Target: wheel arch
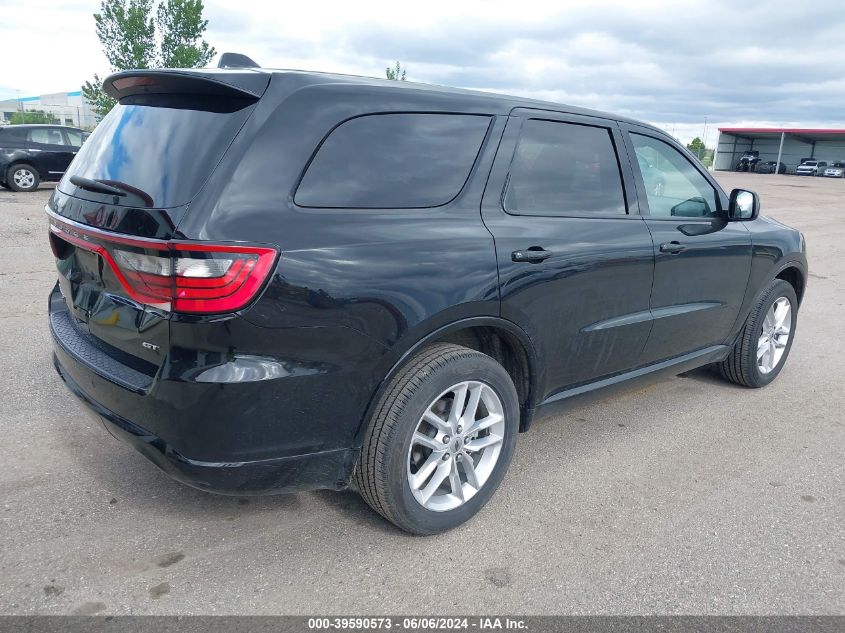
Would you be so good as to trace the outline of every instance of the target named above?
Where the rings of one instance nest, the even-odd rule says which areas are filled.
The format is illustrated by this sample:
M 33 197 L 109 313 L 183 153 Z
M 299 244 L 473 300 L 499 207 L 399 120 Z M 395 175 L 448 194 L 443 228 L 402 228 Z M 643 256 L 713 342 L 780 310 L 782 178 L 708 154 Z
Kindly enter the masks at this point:
M 792 285 L 798 299 L 799 306 L 803 299 L 804 292 L 806 285 L 806 279 L 803 271 L 794 263 L 788 263 L 777 272 L 774 278 L 783 280 Z
M 474 349 L 492 357 L 504 367 L 514 382 L 520 401 L 520 431 L 525 432 L 530 426 L 536 404 L 538 382 L 542 379 L 542 372 L 533 343 L 526 333 L 515 323 L 499 317 L 483 316 L 463 319 L 441 326 L 422 337 L 404 351 L 386 373 L 371 397 L 356 435 L 356 446 L 362 441 L 369 421 L 385 388 L 398 371 L 422 349 L 434 343 L 451 343 Z
M 6 177 L 13 168 L 20 165 L 26 165 L 32 168 L 37 174 L 40 180 L 45 180 L 41 171 L 37 165 L 30 159 L 24 156 L 20 156 L 10 160 L 3 166 L 2 171 L 3 171 L 2 176 L 5 180 Z

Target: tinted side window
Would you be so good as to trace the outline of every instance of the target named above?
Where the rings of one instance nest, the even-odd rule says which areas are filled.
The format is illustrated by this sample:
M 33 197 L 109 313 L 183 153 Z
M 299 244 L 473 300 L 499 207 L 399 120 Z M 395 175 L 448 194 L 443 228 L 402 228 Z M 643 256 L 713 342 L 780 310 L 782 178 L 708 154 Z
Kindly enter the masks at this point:
M 524 124 L 511 167 L 505 201 L 505 210 L 517 214 L 550 216 L 592 213 L 626 213 L 620 169 L 610 131 L 606 128 L 542 120 L 528 120 Z
M 10 142 L 20 142 L 25 140 L 26 136 L 26 130 L 16 129 L 12 126 L 5 129 L 0 130 L 0 138 L 5 141 Z
M 444 205 L 457 196 L 467 179 L 477 156 L 490 122 L 489 116 L 438 114 L 397 114 L 364 115 L 345 122 L 332 131 L 320 147 L 308 168 L 295 194 L 295 204 L 306 207 L 335 208 L 418 208 Z
M 683 154 L 669 144 L 654 138 L 632 133 L 631 138 L 646 191 L 650 215 L 658 217 L 719 217 L 716 191 L 704 177 L 686 158 Z
M 64 145 L 64 140 L 60 130 L 49 128 L 35 128 L 30 130 L 29 135 L 29 139 L 31 142 L 55 145 Z
M 83 139 L 82 140 L 82 135 L 80 132 L 73 130 L 65 130 L 69 145 L 76 147 L 81 147 Z

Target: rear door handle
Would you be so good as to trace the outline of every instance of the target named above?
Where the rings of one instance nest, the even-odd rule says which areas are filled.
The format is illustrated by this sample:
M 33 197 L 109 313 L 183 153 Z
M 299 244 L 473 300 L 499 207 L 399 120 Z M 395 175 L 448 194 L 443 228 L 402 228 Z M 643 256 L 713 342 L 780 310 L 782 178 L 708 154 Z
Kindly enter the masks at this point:
M 659 248 L 660 252 L 665 253 L 676 254 L 686 250 L 686 246 L 676 241 L 672 241 L 665 243 L 661 244 Z
M 512 253 L 512 261 L 517 262 L 540 263 L 552 255 L 552 252 L 546 250 L 541 247 L 532 246 L 527 249 L 514 251 Z

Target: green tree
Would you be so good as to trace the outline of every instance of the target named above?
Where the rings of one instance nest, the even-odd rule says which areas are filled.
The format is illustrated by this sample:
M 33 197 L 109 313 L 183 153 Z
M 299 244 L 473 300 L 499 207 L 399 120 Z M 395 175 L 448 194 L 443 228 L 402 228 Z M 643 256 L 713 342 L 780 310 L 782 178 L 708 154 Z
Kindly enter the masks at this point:
M 700 137 L 695 137 L 688 145 L 687 143 L 687 148 L 700 159 L 705 151 L 707 150 L 705 144 Z
M 13 114 L 10 119 L 10 124 L 54 124 L 59 122 L 57 118 L 53 115 L 40 110 L 33 111 L 18 111 Z
M 104 117 L 115 106 L 116 101 L 112 98 L 103 90 L 102 84 L 102 80 L 96 73 L 92 81 L 87 81 L 82 87 L 82 92 L 85 99 L 91 106 L 96 116 L 100 118 Z
M 96 34 L 102 45 L 104 54 L 112 71 L 136 68 L 148 68 L 153 66 L 156 54 L 154 22 L 151 15 L 152 9 L 152 0 L 102 0 L 101 13 L 95 13 Z M 115 101 L 103 91 L 101 78 L 95 73 L 93 81 L 87 81 L 82 88 L 83 94 L 97 115 L 104 116 L 114 107 Z
M 165 0 L 157 7 L 156 24 L 161 41 L 159 63 L 166 68 L 196 68 L 206 66 L 217 52 L 202 37 L 208 25 L 208 20 L 202 20 L 203 4 L 201 0 Z
M 96 32 L 112 72 L 131 69 L 170 67 L 190 68 L 205 66 L 217 52 L 202 37 L 209 21 L 202 19 L 203 0 L 163 0 L 159 3 L 153 16 L 153 0 L 102 0 L 100 13 L 95 13 Z M 101 78 L 95 74 L 93 80 L 86 82 L 82 89 L 85 97 L 99 117 L 105 116 L 115 106 L 115 101 L 103 91 Z
M 385 70 L 387 79 L 389 80 L 406 81 L 406 70 L 402 68 L 399 61 L 396 61 L 395 68 L 387 67 Z

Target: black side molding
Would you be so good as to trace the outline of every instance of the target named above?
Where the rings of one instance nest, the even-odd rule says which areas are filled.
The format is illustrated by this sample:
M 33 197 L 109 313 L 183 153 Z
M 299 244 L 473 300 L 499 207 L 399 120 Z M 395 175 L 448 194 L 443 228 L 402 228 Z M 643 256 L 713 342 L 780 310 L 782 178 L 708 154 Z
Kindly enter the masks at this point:
M 644 366 L 585 384 L 565 389 L 547 398 L 536 409 L 533 419 L 540 419 L 566 411 L 572 404 L 581 405 L 599 398 L 603 398 L 618 390 L 630 389 L 640 384 L 652 383 L 659 376 L 674 376 L 711 363 L 723 360 L 730 351 L 731 345 L 719 344 L 676 357 Z

